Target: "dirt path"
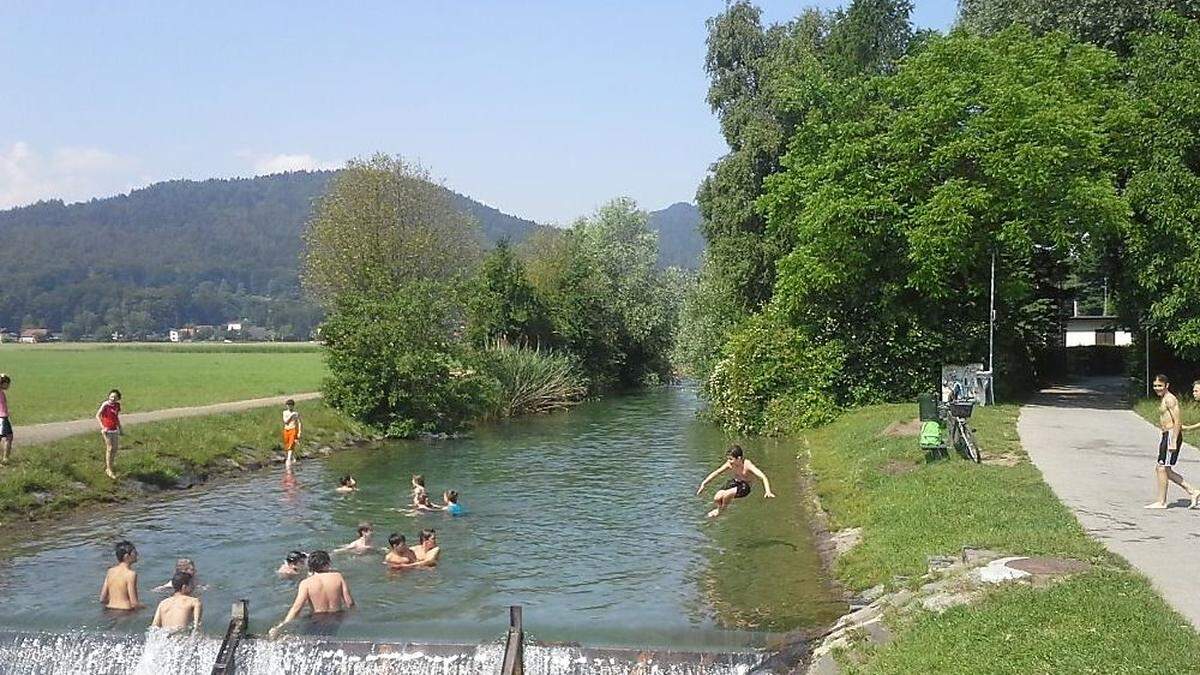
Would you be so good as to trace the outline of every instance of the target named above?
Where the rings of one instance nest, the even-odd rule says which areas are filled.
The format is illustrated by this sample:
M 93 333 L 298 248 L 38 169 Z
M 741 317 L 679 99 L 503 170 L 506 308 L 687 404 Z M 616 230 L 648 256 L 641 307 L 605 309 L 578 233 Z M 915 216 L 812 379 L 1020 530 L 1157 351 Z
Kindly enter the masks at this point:
M 239 411 L 268 406 L 282 406 L 285 399 L 292 398 L 298 402 L 315 399 L 321 396 L 318 391 L 287 396 L 277 396 L 244 400 L 199 406 L 180 407 L 144 412 L 121 414 L 122 426 L 129 426 L 142 423 Z M 80 420 L 46 423 L 15 427 L 15 452 L 19 450 L 19 445 L 33 445 L 50 442 L 76 435 L 98 432 L 98 424 L 94 418 Z
M 1058 497 L 1072 510 L 1087 532 L 1146 575 L 1172 606 L 1200 629 L 1200 557 L 1195 544 L 1200 540 L 1200 510 L 1189 510 L 1182 490 L 1172 484 L 1168 497 L 1168 510 L 1147 510 L 1142 507 L 1155 499 L 1155 467 L 1160 431 L 1131 410 L 1120 396 L 1121 380 L 1097 378 L 1044 390 L 1030 404 L 1022 407 L 1018 427 L 1021 443 Z M 1186 444 L 1176 469 L 1192 483 L 1200 482 L 1200 466 L 1195 448 Z

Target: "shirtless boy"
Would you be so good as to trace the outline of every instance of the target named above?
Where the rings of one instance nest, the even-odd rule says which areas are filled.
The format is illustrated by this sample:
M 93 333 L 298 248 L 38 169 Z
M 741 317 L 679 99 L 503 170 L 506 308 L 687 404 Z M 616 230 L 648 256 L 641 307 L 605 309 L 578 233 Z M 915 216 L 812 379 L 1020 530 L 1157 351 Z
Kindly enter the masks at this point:
M 111 389 L 105 401 L 100 406 L 95 417 L 100 424 L 102 436 L 105 444 L 105 473 L 111 479 L 116 479 L 113 467 L 115 456 L 119 448 L 119 439 L 122 432 L 121 424 L 119 419 L 121 394 L 119 390 Z
M 293 464 L 293 456 L 295 448 L 302 434 L 302 423 L 300 413 L 295 410 L 295 401 L 289 398 L 285 403 L 285 408 L 283 412 L 283 425 L 282 438 L 283 448 L 286 453 L 285 469 L 290 469 Z
M 307 554 L 298 550 L 293 550 L 287 554 L 284 561 L 277 570 L 276 574 L 283 578 L 294 578 L 300 576 L 303 567 L 307 558 Z
M 420 532 L 418 546 L 414 547 L 413 551 L 416 556 L 416 562 L 405 565 L 402 567 L 432 567 L 437 565 L 438 560 L 440 553 L 440 547 L 437 543 L 436 538 L 436 531 L 433 529 L 424 529 Z
M 195 562 L 188 558 L 179 558 L 176 563 L 174 573 L 176 575 L 181 572 L 188 574 L 191 579 L 190 589 L 197 590 L 199 582 Z M 163 584 L 152 589 L 153 592 L 162 592 L 174 590 L 174 575 L 172 579 Z
M 391 569 L 400 569 L 417 562 L 417 556 L 414 550 L 407 545 L 405 536 L 398 533 L 392 533 L 388 539 L 390 549 L 385 557 L 384 563 Z
M 369 522 L 361 522 L 357 528 L 358 538 L 348 544 L 335 549 L 334 552 L 346 552 L 361 553 L 373 550 L 371 539 L 373 528 Z M 310 569 L 311 567 L 311 557 L 310 559 Z
M 418 510 L 440 510 L 432 504 L 427 492 L 423 475 L 418 474 L 412 476 L 411 482 L 412 486 L 412 506 Z
M 176 571 L 170 583 L 175 592 L 172 596 L 161 601 L 157 607 L 151 626 L 172 630 L 185 628 L 190 624 L 193 631 L 199 628 L 202 616 L 202 604 L 199 598 L 191 596 L 194 582 L 192 574 L 182 571 Z
M 9 375 L 0 373 L 0 464 L 7 463 L 10 458 L 13 439 L 13 429 L 10 418 L 6 393 L 11 384 L 11 379 Z
M 115 553 L 117 564 L 108 569 L 100 594 L 100 601 L 107 609 L 122 610 L 134 610 L 146 607 L 139 602 L 137 590 L 137 573 L 131 568 L 138 559 L 136 548 L 128 541 L 122 540 L 115 545 Z
M 307 603 L 311 607 L 313 615 L 342 612 L 354 604 L 348 585 L 340 573 L 330 570 L 330 558 L 327 552 L 319 550 L 308 554 L 308 565 L 312 574 L 298 585 L 296 598 L 284 619 L 269 631 L 268 636 L 275 637 L 283 626 L 297 617 Z
M 1200 402 L 1200 380 L 1198 380 L 1193 383 L 1192 393 L 1194 400 Z M 1195 424 L 1182 426 L 1182 430 L 1191 430 L 1200 429 L 1200 422 Z
M 1154 378 L 1153 389 L 1161 399 L 1159 408 L 1161 436 L 1156 467 L 1157 489 L 1158 500 L 1146 505 L 1146 509 L 1165 509 L 1169 483 L 1173 482 L 1185 490 L 1191 499 L 1191 508 L 1196 508 L 1200 502 L 1200 491 L 1193 488 L 1174 470 L 1182 445 L 1182 425 L 1180 405 L 1177 398 L 1169 389 L 1169 380 L 1165 375 L 1159 374 Z
M 716 518 L 735 498 L 742 498 L 750 494 L 752 477 L 756 477 L 764 483 L 764 498 L 774 498 L 768 478 L 751 461 L 744 458 L 744 451 L 740 446 L 735 444 L 727 451 L 727 459 L 720 467 L 709 474 L 702 482 L 695 494 L 700 495 L 708 483 L 728 469 L 734 475 L 714 496 L 714 508 L 707 513 L 707 518 Z

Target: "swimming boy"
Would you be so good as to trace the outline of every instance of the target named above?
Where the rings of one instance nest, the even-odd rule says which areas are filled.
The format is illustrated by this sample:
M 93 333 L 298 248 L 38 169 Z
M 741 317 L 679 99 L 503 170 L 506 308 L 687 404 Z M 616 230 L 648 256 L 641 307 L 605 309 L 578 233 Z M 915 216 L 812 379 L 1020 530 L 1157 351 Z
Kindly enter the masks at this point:
M 137 573 L 131 568 L 138 560 L 136 548 L 126 539 L 115 544 L 115 555 L 118 563 L 108 569 L 100 593 L 100 601 L 107 609 L 122 610 L 135 610 L 146 606 L 139 602 L 137 588 Z
M 340 479 L 339 484 L 335 491 L 342 493 L 347 493 L 357 491 L 357 481 L 350 475 L 345 475 Z
M 187 558 L 179 558 L 176 563 L 174 573 L 176 575 L 181 572 L 188 574 L 191 578 L 191 589 L 194 590 L 198 587 L 197 569 L 193 561 Z M 173 575 L 172 579 L 163 584 L 152 589 L 153 592 L 158 592 L 169 591 L 173 589 Z
M 295 410 L 295 402 L 292 398 L 285 401 L 285 408 L 283 412 L 283 429 L 282 434 L 283 448 L 286 453 L 285 468 L 291 468 L 293 461 L 293 454 L 302 432 L 302 425 L 300 413 Z
M 119 390 L 113 388 L 97 410 L 96 419 L 100 423 L 102 436 L 105 444 L 105 472 L 108 477 L 115 480 L 116 476 L 113 469 L 113 465 L 119 445 L 119 438 L 122 432 L 121 424 L 119 419 L 121 394 Z
M 174 594 L 160 602 L 153 618 L 151 626 L 172 630 L 185 628 L 190 624 L 193 631 L 199 628 L 202 616 L 202 603 L 200 599 L 191 595 L 195 583 L 192 575 L 182 571 L 177 571 L 171 581 L 171 585 L 174 590 Z
M 418 559 L 415 551 L 406 544 L 406 539 L 404 535 L 397 533 L 392 533 L 388 539 L 390 549 L 385 557 L 384 564 L 388 565 L 390 569 L 400 569 L 418 561 Z
M 358 538 L 348 544 L 338 548 L 333 552 L 346 552 L 361 553 L 373 550 L 371 539 L 373 528 L 369 522 L 363 522 L 358 525 L 357 530 Z M 311 559 L 310 561 L 310 570 L 311 568 Z
M 751 461 L 744 458 L 744 451 L 740 446 L 735 444 L 727 452 L 727 459 L 720 467 L 709 474 L 702 482 L 695 494 L 700 495 L 708 483 L 726 470 L 732 471 L 733 477 L 714 496 L 714 508 L 707 513 L 707 518 L 716 518 L 734 499 L 746 497 L 751 491 L 751 481 L 754 476 L 764 483 L 764 498 L 774 498 L 768 478 Z
M 419 534 L 419 541 L 418 546 L 413 548 L 416 558 L 415 562 L 402 566 L 405 567 L 429 567 L 436 566 L 440 553 L 440 547 L 436 540 L 436 531 L 432 528 L 428 529 L 423 529 Z
M 276 571 L 276 574 L 284 578 L 294 578 L 301 575 L 303 571 L 302 568 L 305 564 L 308 555 L 303 552 L 298 550 L 293 550 L 286 555 L 285 560 Z
M 1173 482 L 1188 492 L 1191 502 L 1190 508 L 1196 508 L 1200 502 L 1200 490 L 1195 489 L 1184 480 L 1175 468 L 1182 445 L 1182 425 L 1180 405 L 1176 396 L 1169 390 L 1169 380 L 1164 374 L 1158 374 L 1153 381 L 1153 390 L 1161 399 L 1159 407 L 1161 433 L 1156 470 L 1158 500 L 1143 507 L 1149 509 L 1165 509 L 1169 483 Z
M 13 429 L 10 418 L 6 393 L 11 383 L 10 375 L 0 373 L 0 464 L 6 463 L 10 460 L 13 437 Z
M 296 597 L 285 618 L 268 632 L 268 637 L 275 637 L 283 626 L 297 617 L 307 603 L 311 607 L 313 615 L 342 612 L 354 604 L 348 585 L 340 573 L 330 569 L 330 557 L 327 552 L 319 550 L 308 554 L 308 565 L 312 574 L 298 585 Z
M 444 503 L 441 508 L 451 515 L 456 516 L 463 515 L 464 511 L 463 507 L 458 502 L 458 493 L 454 490 L 449 490 L 443 493 Z
M 411 482 L 412 486 L 412 506 L 419 510 L 435 510 L 436 508 L 432 504 L 427 492 L 423 475 L 417 474 L 412 476 Z

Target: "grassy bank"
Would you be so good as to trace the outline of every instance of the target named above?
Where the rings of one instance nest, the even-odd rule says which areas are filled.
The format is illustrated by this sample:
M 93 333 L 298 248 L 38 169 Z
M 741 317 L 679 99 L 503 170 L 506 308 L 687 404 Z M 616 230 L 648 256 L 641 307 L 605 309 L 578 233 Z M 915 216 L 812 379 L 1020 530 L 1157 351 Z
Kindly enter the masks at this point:
M 1011 587 L 993 591 L 982 603 L 904 620 L 895 641 L 872 654 L 861 672 L 940 672 L 1037 673 L 1182 672 L 1200 662 L 1200 637 L 1158 597 L 1146 580 L 1087 536 L 1065 506 L 1057 500 L 1021 448 L 1016 432 L 1017 406 L 1000 406 L 978 410 L 974 422 L 981 444 L 990 455 L 1009 455 L 1014 466 L 979 466 L 958 458 L 926 464 L 914 437 L 885 434 L 891 424 L 912 419 L 915 405 L 893 405 L 862 408 L 802 437 L 810 452 L 815 488 L 835 528 L 862 527 L 863 542 L 836 562 L 835 573 L 850 588 L 860 590 L 878 583 L 895 584 L 896 577 L 917 577 L 926 571 L 928 555 L 955 555 L 964 545 L 1023 555 L 1058 555 L 1093 562 L 1094 570 L 1047 589 Z
M 0 468 L 0 519 L 7 522 L 31 515 L 42 515 L 89 503 L 113 501 L 135 497 L 149 486 L 170 486 L 189 476 L 202 476 L 243 466 L 267 463 L 280 450 L 279 411 L 271 407 L 248 411 L 135 425 L 127 428 L 115 466 L 120 479 L 114 483 L 103 474 L 103 443 L 98 434 L 85 434 L 42 445 L 20 446 L 11 465 Z M 302 403 L 305 446 L 337 443 L 349 439 L 352 427 L 345 419 L 320 402 Z
M 48 345 L 0 344 L 0 371 L 12 375 L 13 383 L 8 396 L 19 442 L 20 425 L 91 417 L 111 387 L 122 389 L 125 409 L 132 412 L 270 396 L 317 390 L 326 372 L 320 347 L 308 345 L 262 347 L 255 345 L 125 345 L 117 347 L 84 344 Z
M 1159 411 L 1160 399 L 1155 398 L 1151 399 L 1143 398 L 1136 401 L 1134 405 L 1134 410 L 1153 425 L 1158 426 L 1160 415 Z M 1193 400 L 1189 391 L 1185 394 L 1178 394 L 1181 404 L 1182 417 L 1184 425 L 1200 423 L 1200 404 Z M 1185 440 L 1198 434 L 1194 431 L 1189 434 L 1185 431 Z

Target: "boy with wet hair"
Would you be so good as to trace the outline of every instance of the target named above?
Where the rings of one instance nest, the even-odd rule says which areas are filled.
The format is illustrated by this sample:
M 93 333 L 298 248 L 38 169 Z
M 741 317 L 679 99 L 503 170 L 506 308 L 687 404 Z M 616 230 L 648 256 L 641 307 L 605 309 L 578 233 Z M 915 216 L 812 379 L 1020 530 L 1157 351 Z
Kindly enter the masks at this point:
M 415 552 L 406 543 L 406 537 L 402 534 L 396 533 L 392 533 L 388 539 L 390 549 L 385 557 L 384 563 L 391 569 L 400 569 L 413 563 L 417 562 L 417 557 Z
M 454 490 L 449 490 L 443 493 L 444 504 L 440 507 L 452 516 L 464 515 L 464 509 L 458 502 L 458 493 Z
M 11 422 L 6 393 L 12 381 L 9 375 L 0 373 L 0 464 L 5 464 L 10 460 L 13 437 L 13 428 Z
M 714 508 L 707 513 L 707 518 L 716 518 L 734 499 L 747 497 L 751 491 L 751 481 L 755 476 L 764 483 L 764 498 L 775 498 L 774 494 L 771 490 L 769 480 L 750 460 L 744 458 L 744 452 L 740 445 L 733 444 L 727 452 L 727 460 L 704 479 L 698 488 L 696 494 L 701 494 L 707 484 L 728 469 L 732 474 L 732 478 L 713 496 Z
M 269 631 L 268 636 L 274 638 L 283 626 L 297 617 L 306 604 L 311 605 L 312 615 L 337 613 L 345 610 L 354 605 L 348 584 L 340 573 L 330 569 L 331 560 L 329 554 L 321 549 L 310 553 L 308 557 L 308 565 L 312 574 L 299 583 L 295 600 L 284 619 Z
M 196 566 L 192 560 L 188 558 L 179 558 L 176 563 L 174 573 L 175 574 L 182 572 L 188 574 L 192 577 L 192 590 L 196 590 L 199 585 Z M 173 590 L 173 581 L 170 580 L 165 583 L 152 589 L 153 592 L 161 592 Z
M 171 586 L 175 592 L 172 596 L 161 601 L 156 610 L 151 626 L 171 630 L 177 630 L 185 628 L 190 624 L 193 631 L 198 630 L 201 622 L 202 614 L 202 603 L 200 599 L 191 595 L 195 583 L 193 575 L 185 571 L 178 571 L 172 577 Z
M 139 558 L 136 549 L 128 540 L 121 540 L 115 545 L 114 550 L 118 563 L 108 569 L 100 593 L 100 601 L 106 608 L 116 610 L 137 610 L 146 606 L 139 602 L 137 588 L 137 574 L 132 568 Z
M 276 574 L 285 578 L 293 578 L 299 576 L 302 572 L 301 567 L 305 565 L 307 554 L 298 550 L 293 550 L 286 555 L 285 560 L 277 570 Z
M 404 566 L 406 567 L 432 567 L 437 565 L 438 560 L 440 553 L 440 547 L 437 542 L 436 537 L 436 530 L 430 528 L 421 530 L 419 534 L 419 544 L 413 550 L 417 558 L 415 562 Z
M 361 522 L 357 528 L 358 538 L 348 544 L 338 548 L 333 552 L 348 552 L 361 553 L 373 550 L 373 546 L 371 542 L 371 537 L 373 530 L 371 523 L 367 522 Z M 310 570 L 311 568 L 311 559 L 310 561 Z

